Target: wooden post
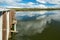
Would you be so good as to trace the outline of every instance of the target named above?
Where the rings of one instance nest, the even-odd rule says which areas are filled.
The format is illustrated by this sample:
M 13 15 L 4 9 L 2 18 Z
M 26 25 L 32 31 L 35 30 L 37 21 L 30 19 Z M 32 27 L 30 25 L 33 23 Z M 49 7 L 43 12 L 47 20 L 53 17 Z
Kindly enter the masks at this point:
M 4 11 L 2 15 L 3 15 L 3 21 L 2 32 L 2 40 L 7 40 L 7 36 L 6 38 L 7 34 L 7 29 L 6 31 L 7 27 L 7 23 L 6 16 L 6 11 Z
M 3 18 L 2 23 L 3 23 L 2 26 L 2 40 L 8 40 L 8 36 L 11 36 L 11 30 L 13 22 L 14 17 L 15 19 L 14 15 L 15 17 L 14 13 L 15 14 L 14 10 L 12 10 L 8 12 L 7 11 L 3 11 L 2 16 L 3 14 L 2 20 Z M 8 34 L 8 32 L 9 32 L 9 33 Z
M 10 37 L 8 38 L 11 38 L 11 30 L 13 22 L 13 20 L 15 15 L 13 14 L 15 14 L 14 10 L 10 10 L 9 13 L 9 23 L 10 31 L 9 35 Z

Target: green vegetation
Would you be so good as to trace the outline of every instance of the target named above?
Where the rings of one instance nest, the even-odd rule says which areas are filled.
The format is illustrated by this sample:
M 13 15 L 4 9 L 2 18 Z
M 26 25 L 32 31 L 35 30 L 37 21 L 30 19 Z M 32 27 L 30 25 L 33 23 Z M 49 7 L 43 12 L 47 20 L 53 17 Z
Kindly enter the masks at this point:
M 60 10 L 60 8 L 10 8 L 15 10 L 18 11 L 35 11 L 46 10 Z

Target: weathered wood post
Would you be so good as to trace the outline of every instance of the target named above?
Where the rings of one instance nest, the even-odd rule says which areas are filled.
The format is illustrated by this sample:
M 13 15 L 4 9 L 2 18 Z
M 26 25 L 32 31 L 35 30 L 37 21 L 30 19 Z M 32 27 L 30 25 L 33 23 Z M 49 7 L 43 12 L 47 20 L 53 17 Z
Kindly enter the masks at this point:
M 2 40 L 7 40 L 7 36 L 6 38 L 7 34 L 7 20 L 6 15 L 6 11 L 3 11 L 2 13 L 3 17 L 3 21 L 2 30 Z
M 14 23 L 15 26 L 14 18 L 15 19 L 15 11 L 14 10 L 6 9 L 0 9 L 0 40 L 8 40 L 11 35 L 10 36 L 11 32 L 11 29 Z M 15 20 L 15 21 L 16 21 L 17 20 Z M 14 30 L 13 29 L 13 31 L 14 31 Z

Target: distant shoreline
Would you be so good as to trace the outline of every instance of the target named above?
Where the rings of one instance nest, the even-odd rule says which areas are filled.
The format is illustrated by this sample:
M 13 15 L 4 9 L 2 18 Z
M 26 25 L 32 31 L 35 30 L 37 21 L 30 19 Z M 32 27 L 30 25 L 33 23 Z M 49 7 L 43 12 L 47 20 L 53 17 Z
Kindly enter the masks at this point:
M 40 11 L 43 10 L 41 11 L 45 10 L 49 11 L 50 10 L 60 10 L 60 8 L 8 8 L 11 9 L 18 11 Z

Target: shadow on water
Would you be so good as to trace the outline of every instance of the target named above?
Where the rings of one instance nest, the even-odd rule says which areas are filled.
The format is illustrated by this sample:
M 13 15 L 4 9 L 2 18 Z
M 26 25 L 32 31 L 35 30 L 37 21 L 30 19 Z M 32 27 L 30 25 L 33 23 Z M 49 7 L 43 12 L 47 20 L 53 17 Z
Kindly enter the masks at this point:
M 41 18 L 40 20 L 32 20 L 32 21 L 22 21 L 17 19 L 18 23 L 17 23 L 17 31 L 19 32 L 16 35 L 14 35 L 14 40 L 60 40 L 60 21 L 59 20 L 60 18 L 59 17 L 60 16 L 59 13 L 56 12 L 57 14 L 56 15 L 51 15 L 51 16 L 44 16 L 44 18 L 43 17 L 41 18 L 41 16 L 37 18 Z M 47 13 L 50 13 L 51 12 L 52 13 L 51 11 Z M 55 18 L 54 16 L 56 16 Z M 54 12 L 55 12 L 55 11 Z M 50 15 L 50 14 L 49 14 Z M 57 15 L 58 15 L 58 16 Z

